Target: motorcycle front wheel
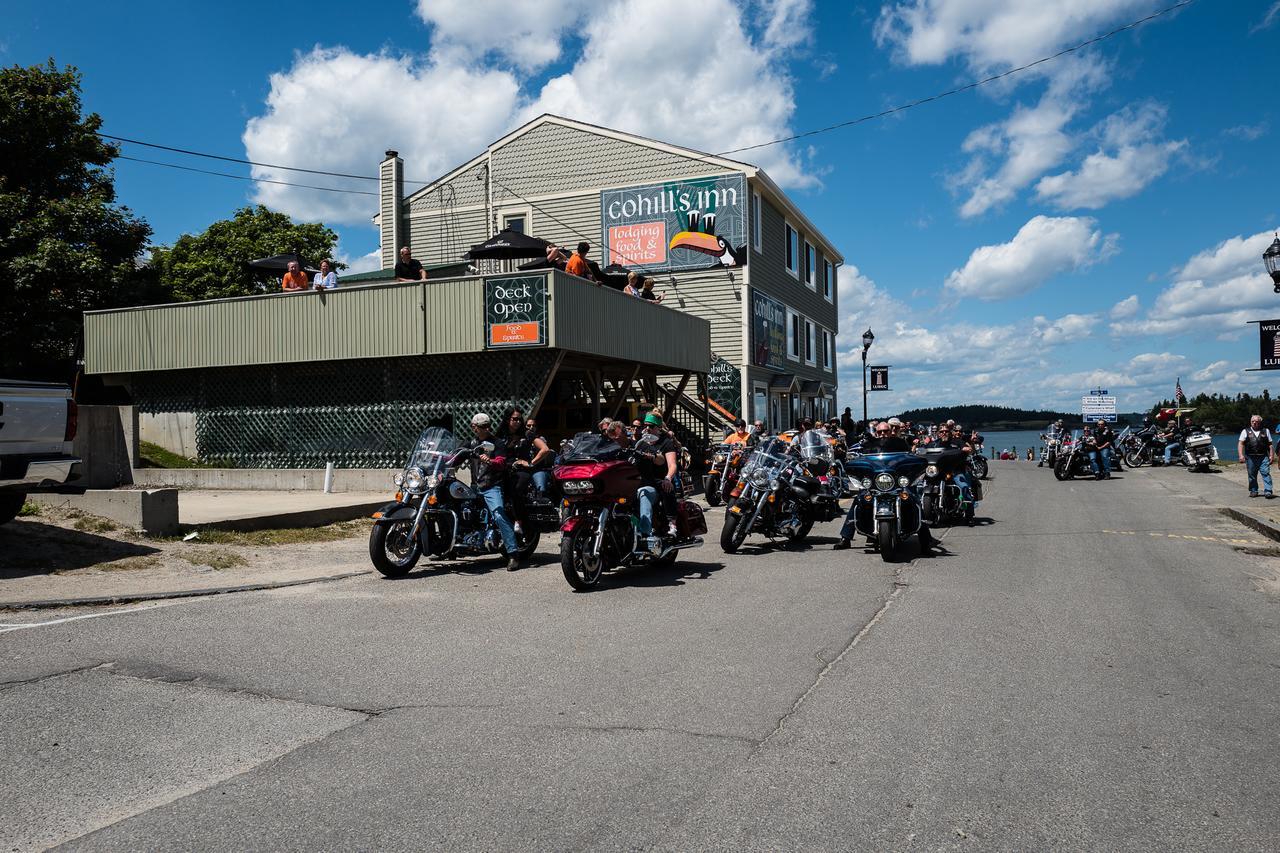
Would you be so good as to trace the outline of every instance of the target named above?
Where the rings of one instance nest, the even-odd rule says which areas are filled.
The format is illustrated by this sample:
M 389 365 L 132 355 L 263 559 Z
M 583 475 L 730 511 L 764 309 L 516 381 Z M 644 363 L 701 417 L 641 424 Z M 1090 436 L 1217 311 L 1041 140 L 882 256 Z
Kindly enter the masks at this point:
M 897 536 L 895 528 L 889 524 L 879 524 L 877 531 L 877 545 L 883 561 L 888 562 L 892 562 L 895 556 L 897 541 Z
M 1148 460 L 1146 460 L 1140 450 L 1131 450 L 1124 451 L 1123 460 L 1125 465 L 1130 468 L 1139 468 L 1146 464 Z
M 574 590 L 581 592 L 590 590 L 599 585 L 604 568 L 604 556 L 595 556 L 591 554 L 596 532 L 595 522 L 580 525 L 561 539 L 561 563 L 563 573 L 567 581 Z
M 374 525 L 371 532 L 369 546 L 370 558 L 375 568 L 384 576 L 394 578 L 403 577 L 411 571 L 420 557 L 420 546 L 416 539 L 411 536 L 413 525 L 413 519 L 407 519 L 400 521 Z
M 736 552 L 744 542 L 748 534 L 747 523 L 743 517 L 743 513 L 735 513 L 727 510 L 720 538 L 721 547 L 724 552 L 731 554 Z
M 712 476 L 707 479 L 704 491 L 704 496 L 709 506 L 715 507 L 721 505 L 722 501 L 722 497 L 720 492 L 721 486 L 721 479 L 717 476 Z
M 973 465 L 976 476 L 980 479 L 987 479 L 989 471 L 987 461 L 984 457 L 979 456 L 974 458 Z
M 1060 457 L 1054 467 L 1054 477 L 1060 481 L 1068 480 L 1073 478 L 1073 473 L 1070 469 L 1069 459 L 1065 457 Z

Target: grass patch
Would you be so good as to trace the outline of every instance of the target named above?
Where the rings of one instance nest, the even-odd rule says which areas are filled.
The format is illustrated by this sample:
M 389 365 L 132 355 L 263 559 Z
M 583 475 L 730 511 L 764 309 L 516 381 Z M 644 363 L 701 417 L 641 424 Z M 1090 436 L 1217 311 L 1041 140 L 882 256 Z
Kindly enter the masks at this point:
M 296 544 L 320 543 L 344 540 L 368 532 L 369 522 L 363 518 L 319 527 L 267 529 L 247 532 L 212 529 L 200 529 L 198 539 L 199 543 L 259 547 Z
M 204 462 L 182 456 L 150 442 L 143 441 L 139 442 L 139 453 L 143 468 L 156 468 L 171 469 L 229 467 L 228 465 L 216 464 L 212 461 Z
M 139 555 L 106 562 L 88 568 L 103 572 L 126 572 L 154 568 L 160 565 L 160 558 L 156 555 Z M 76 574 L 86 570 L 83 568 L 55 570 L 52 574 L 60 576 Z
M 20 509 L 18 513 L 18 517 L 29 517 L 40 516 L 42 511 L 42 507 L 29 501 L 25 501 Z
M 223 549 L 211 549 L 205 548 L 176 553 L 176 556 L 194 565 L 203 565 L 219 571 L 230 569 L 239 566 L 247 565 L 247 560 L 239 554 Z
M 107 519 L 98 517 L 86 516 L 77 519 L 73 526 L 77 531 L 92 533 L 107 533 L 119 529 L 119 525 Z

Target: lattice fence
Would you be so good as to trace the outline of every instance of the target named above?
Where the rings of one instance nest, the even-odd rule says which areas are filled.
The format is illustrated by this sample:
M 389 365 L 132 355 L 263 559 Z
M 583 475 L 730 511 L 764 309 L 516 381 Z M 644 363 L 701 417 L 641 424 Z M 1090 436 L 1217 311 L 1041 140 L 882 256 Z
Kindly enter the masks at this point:
M 200 459 L 245 468 L 319 468 L 330 462 L 345 468 L 399 467 L 422 429 L 436 424 L 466 435 L 472 414 L 483 410 L 496 420 L 505 406 L 518 405 L 528 413 L 554 364 L 554 352 L 541 350 L 515 353 L 494 353 L 213 369 L 146 374 L 134 379 L 133 394 L 140 413 L 193 412 L 196 416 L 196 443 Z

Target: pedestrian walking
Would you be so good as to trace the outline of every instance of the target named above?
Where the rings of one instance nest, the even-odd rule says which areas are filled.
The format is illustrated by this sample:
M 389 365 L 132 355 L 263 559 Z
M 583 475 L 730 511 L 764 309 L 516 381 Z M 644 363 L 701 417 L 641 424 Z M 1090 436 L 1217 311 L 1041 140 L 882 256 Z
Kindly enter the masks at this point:
M 1239 461 L 1247 467 L 1249 497 L 1258 497 L 1258 476 L 1261 472 L 1265 499 L 1273 499 L 1273 487 L 1270 467 L 1275 458 L 1275 447 L 1271 431 L 1263 426 L 1261 415 L 1251 415 L 1250 425 L 1241 432 L 1238 443 Z

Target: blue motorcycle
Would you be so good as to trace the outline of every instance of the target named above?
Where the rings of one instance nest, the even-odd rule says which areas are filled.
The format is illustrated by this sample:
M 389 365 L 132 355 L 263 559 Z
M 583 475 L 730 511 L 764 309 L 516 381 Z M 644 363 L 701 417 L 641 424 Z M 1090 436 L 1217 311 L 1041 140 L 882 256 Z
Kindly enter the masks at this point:
M 974 523 L 977 502 L 970 479 L 970 466 L 969 455 L 962 449 L 952 448 L 928 447 L 922 453 L 927 463 L 921 485 L 922 514 L 925 522 L 933 525 L 961 520 L 970 525 Z
M 927 459 L 910 453 L 885 453 L 856 457 L 845 462 L 846 486 L 854 495 L 842 536 L 849 535 L 847 526 L 851 521 L 856 532 L 872 539 L 886 563 L 893 560 L 902 541 L 919 532 L 922 520 L 919 494 L 916 485 L 928 465 Z

